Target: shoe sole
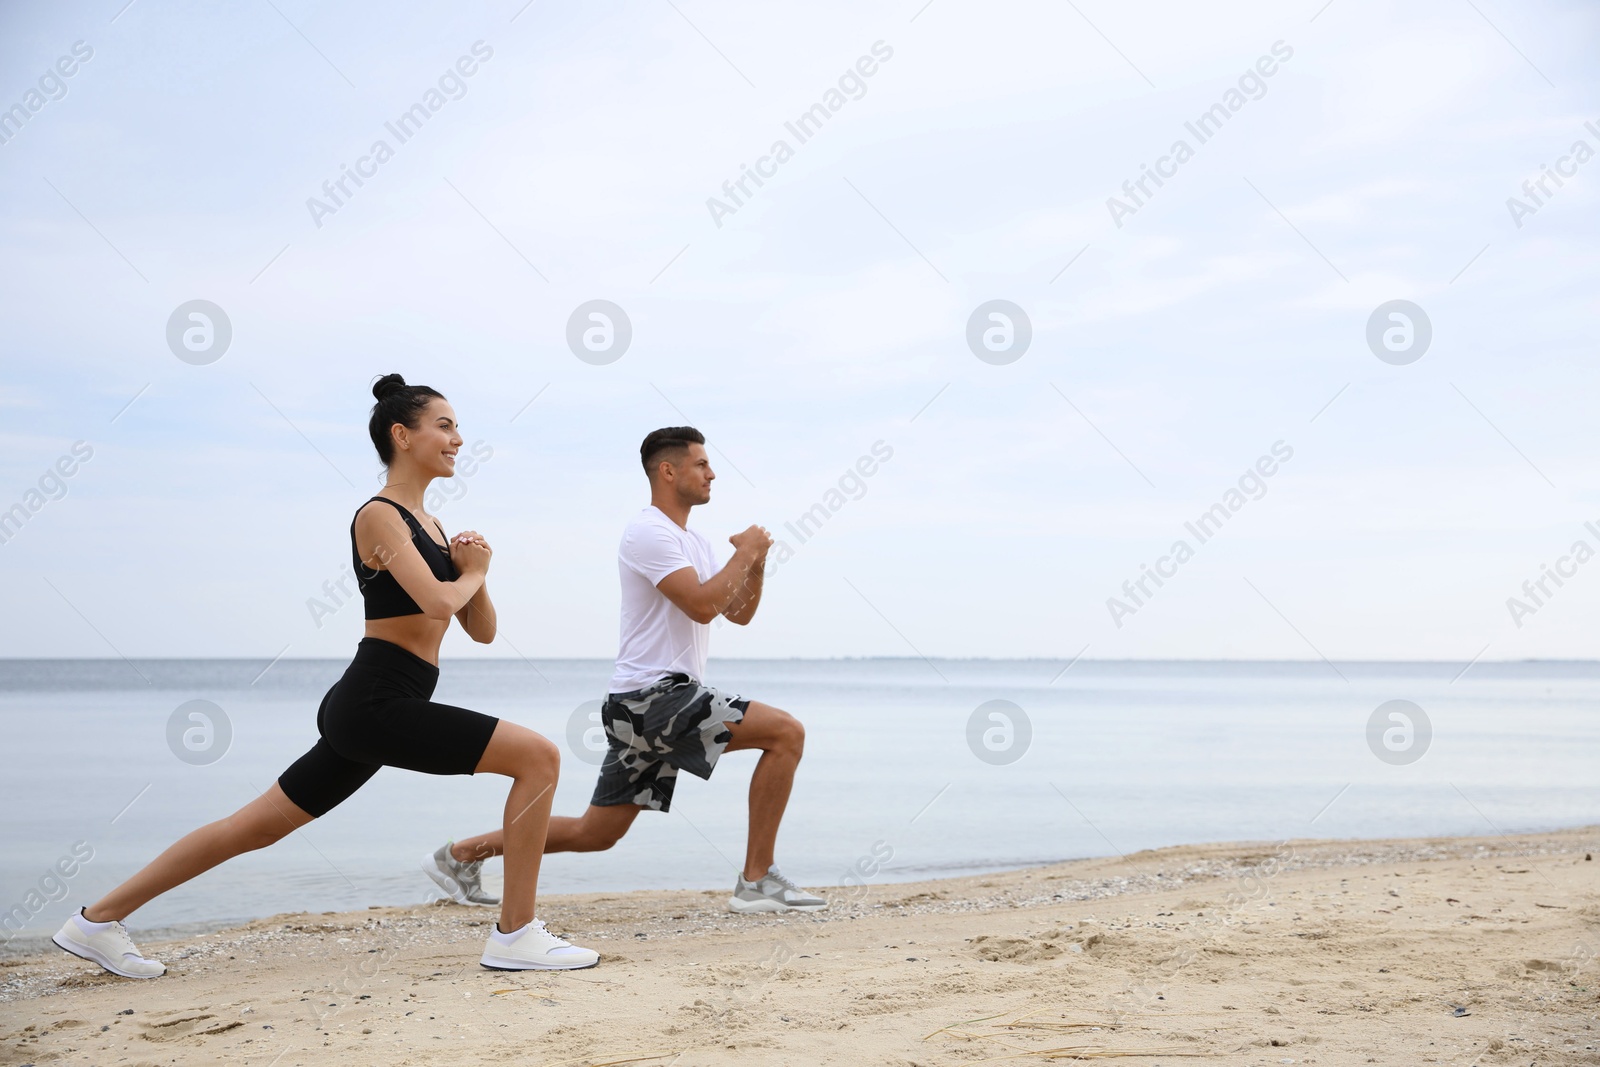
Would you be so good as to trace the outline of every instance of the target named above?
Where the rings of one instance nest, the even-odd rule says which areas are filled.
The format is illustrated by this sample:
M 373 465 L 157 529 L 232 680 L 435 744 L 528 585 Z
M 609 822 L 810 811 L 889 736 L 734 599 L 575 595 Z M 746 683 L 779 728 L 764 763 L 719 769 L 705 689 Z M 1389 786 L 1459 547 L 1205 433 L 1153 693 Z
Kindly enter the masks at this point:
M 165 967 L 160 973 L 144 975 L 130 973 L 115 966 L 98 952 L 86 946 L 62 938 L 59 932 L 50 939 L 59 948 L 81 959 L 95 963 L 110 973 L 121 977 L 139 980 L 156 978 L 165 973 Z
M 567 965 L 556 963 L 537 963 L 526 961 L 513 961 L 495 957 L 490 957 L 486 954 L 480 961 L 480 965 L 486 969 L 501 971 L 536 970 L 575 970 L 596 967 L 599 961 L 598 956 L 594 961 L 582 964 Z
M 729 910 L 735 913 L 744 914 L 802 912 L 818 912 L 827 909 L 826 901 L 820 905 L 804 906 L 788 905 L 766 898 L 753 901 L 748 901 L 736 897 L 728 899 Z

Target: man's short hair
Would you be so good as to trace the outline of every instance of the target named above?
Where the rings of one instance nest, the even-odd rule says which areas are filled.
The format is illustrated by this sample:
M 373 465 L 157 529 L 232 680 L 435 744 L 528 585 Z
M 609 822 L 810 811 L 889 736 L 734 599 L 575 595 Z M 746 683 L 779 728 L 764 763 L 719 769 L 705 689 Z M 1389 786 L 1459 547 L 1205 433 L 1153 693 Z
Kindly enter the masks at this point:
M 647 475 L 653 477 L 655 465 L 664 458 L 678 459 L 677 454 L 686 451 L 690 444 L 705 444 L 703 433 L 692 427 L 683 426 L 662 428 L 650 432 L 644 439 L 640 447 L 641 462 Z

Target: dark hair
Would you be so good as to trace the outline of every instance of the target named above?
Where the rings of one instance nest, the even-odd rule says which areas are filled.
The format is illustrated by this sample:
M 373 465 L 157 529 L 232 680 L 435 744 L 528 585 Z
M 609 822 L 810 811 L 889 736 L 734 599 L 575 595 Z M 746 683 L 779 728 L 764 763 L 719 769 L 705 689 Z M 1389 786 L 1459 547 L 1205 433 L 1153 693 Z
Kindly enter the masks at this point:
M 394 445 L 390 430 L 396 422 L 412 429 L 416 429 L 421 414 L 433 398 L 446 399 L 438 391 L 423 385 L 408 385 L 402 376 L 395 372 L 381 377 L 372 385 L 372 392 L 377 401 L 373 408 L 369 423 L 369 433 L 382 462 L 387 466 L 392 462 Z
M 641 462 L 647 474 L 653 478 L 654 472 L 653 467 L 666 453 L 675 453 L 685 450 L 691 443 L 704 445 L 705 439 L 702 433 L 693 427 L 682 426 L 657 429 L 646 435 L 640 447 Z

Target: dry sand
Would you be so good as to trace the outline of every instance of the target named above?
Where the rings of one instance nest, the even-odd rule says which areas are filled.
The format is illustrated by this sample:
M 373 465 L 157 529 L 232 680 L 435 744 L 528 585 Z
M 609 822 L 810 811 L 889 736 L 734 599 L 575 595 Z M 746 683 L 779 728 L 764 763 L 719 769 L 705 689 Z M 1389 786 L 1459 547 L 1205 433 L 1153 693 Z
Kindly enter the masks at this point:
M 725 893 L 660 892 L 552 897 L 540 905 L 552 928 L 603 952 L 599 968 L 570 973 L 488 972 L 476 964 L 493 910 L 447 905 L 275 917 L 206 936 L 140 947 L 169 964 L 167 976 L 147 983 L 118 979 L 60 952 L 10 963 L 0 993 L 0 1064 L 166 1065 L 433 1064 L 963 1064 L 1125 1056 L 1134 1064 L 1181 1064 L 1206 1059 L 1232 1064 L 1600 1064 L 1600 839 L 1600 827 L 1541 834 L 1393 841 L 1189 846 L 993 875 L 830 891 L 836 907 L 821 917 L 738 917 L 724 911 Z

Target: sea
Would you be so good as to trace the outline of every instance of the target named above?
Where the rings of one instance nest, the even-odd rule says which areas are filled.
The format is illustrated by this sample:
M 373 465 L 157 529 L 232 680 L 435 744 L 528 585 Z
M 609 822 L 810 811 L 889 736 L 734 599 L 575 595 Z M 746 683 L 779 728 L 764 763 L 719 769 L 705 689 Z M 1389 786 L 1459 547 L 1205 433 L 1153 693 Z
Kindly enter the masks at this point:
M 777 844 L 783 871 L 806 886 L 929 879 L 1200 842 L 1508 834 L 1600 823 L 1600 662 L 1156 662 L 880 658 L 820 660 L 712 660 L 709 683 L 790 711 L 807 726 L 806 748 Z M 34 949 L 78 906 L 95 900 L 184 834 L 249 802 L 316 741 L 316 706 L 347 665 L 343 660 L 0 660 L 0 828 L 0 953 Z M 136 936 L 197 932 L 271 914 L 419 903 L 436 895 L 419 862 L 441 844 L 498 826 L 508 783 L 492 775 L 439 777 L 386 768 L 341 807 L 269 848 L 239 857 L 148 904 L 128 920 Z M 758 753 L 727 754 L 709 781 L 683 776 L 670 813 L 643 812 L 624 841 L 605 853 L 549 855 L 543 865 L 541 893 L 731 888 L 743 858 L 748 784 Z M 600 756 L 596 713 L 612 667 L 603 660 L 445 659 L 435 699 L 516 721 L 557 741 L 564 755 L 554 812 L 577 816 L 589 802 Z

